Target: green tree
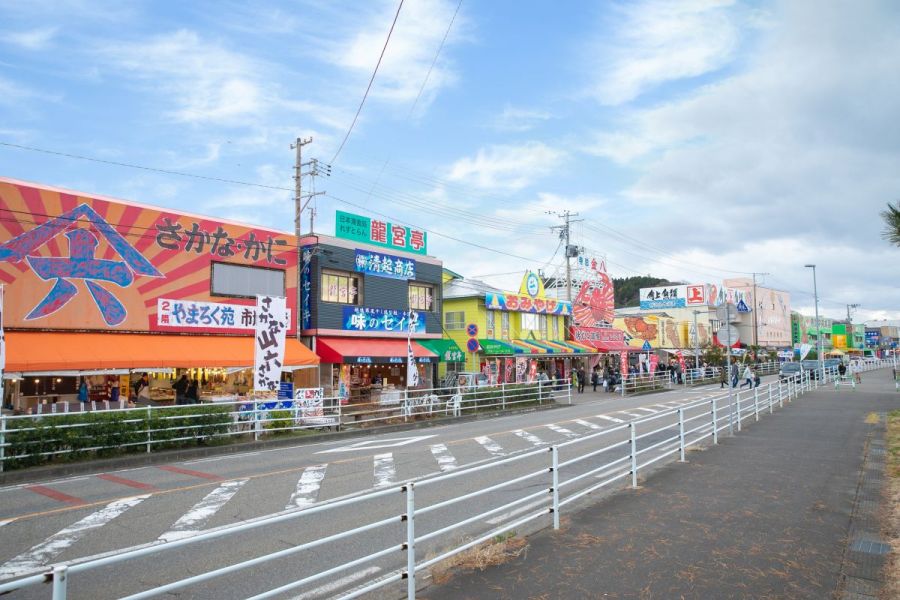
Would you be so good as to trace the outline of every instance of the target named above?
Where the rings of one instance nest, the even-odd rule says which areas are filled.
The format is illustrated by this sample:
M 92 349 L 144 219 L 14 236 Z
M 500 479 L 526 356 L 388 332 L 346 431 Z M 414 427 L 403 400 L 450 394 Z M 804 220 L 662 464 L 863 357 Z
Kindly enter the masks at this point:
M 622 278 L 613 278 L 615 302 L 615 307 L 633 307 L 639 305 L 639 292 L 640 288 L 663 286 L 673 284 L 667 280 L 648 275 L 646 276 L 637 276 Z
M 895 207 L 888 202 L 887 209 L 880 213 L 885 223 L 885 228 L 882 235 L 888 242 L 896 246 L 900 246 L 900 201 L 898 201 Z

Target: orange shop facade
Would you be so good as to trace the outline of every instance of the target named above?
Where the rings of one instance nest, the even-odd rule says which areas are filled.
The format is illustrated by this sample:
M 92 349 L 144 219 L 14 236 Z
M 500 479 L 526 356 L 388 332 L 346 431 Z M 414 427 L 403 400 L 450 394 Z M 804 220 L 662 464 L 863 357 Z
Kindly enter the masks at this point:
M 293 234 L 0 177 L 0 281 L 4 288 L 4 325 L 7 343 L 3 406 L 18 412 L 56 410 L 55 404 L 82 401 L 85 382 L 89 401 L 134 400 L 134 382 L 146 373 L 151 384 L 143 400 L 164 404 L 173 400 L 172 379 L 183 374 L 198 382 L 200 400 L 231 399 L 252 389 L 253 342 L 256 294 L 286 296 L 290 317 L 283 378 L 306 387 L 317 380 L 317 357 L 296 339 L 298 242 Z

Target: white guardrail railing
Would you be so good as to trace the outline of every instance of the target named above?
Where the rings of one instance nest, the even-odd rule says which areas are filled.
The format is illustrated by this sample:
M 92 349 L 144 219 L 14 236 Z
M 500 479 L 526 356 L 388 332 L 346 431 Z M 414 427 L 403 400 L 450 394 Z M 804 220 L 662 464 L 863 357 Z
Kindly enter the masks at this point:
M 314 401 L 242 398 L 234 401 L 170 406 L 146 406 L 127 408 L 124 401 L 112 406 L 107 402 L 72 405 L 79 410 L 70 412 L 68 403 L 43 414 L 0 416 L 0 471 L 46 463 L 57 457 L 76 458 L 80 456 L 88 458 L 106 453 L 150 452 L 154 450 L 215 443 L 237 438 L 258 440 L 262 438 L 323 428 L 350 429 L 491 411 L 502 411 L 554 403 L 571 403 L 571 384 L 568 379 L 533 383 L 443 389 L 384 390 L 377 401 L 342 404 L 339 398 L 319 398 Z
M 646 393 L 671 389 L 681 386 L 692 386 L 719 383 L 723 368 L 716 366 L 696 367 L 687 365 L 683 374 L 671 373 L 667 371 L 656 372 L 649 374 L 630 374 L 619 388 L 623 395 Z M 781 363 L 777 362 L 764 362 L 750 365 L 755 374 L 761 377 L 767 375 L 778 374 Z M 739 370 L 739 378 L 743 373 L 744 363 L 735 362 Z
M 196 536 L 112 553 L 102 558 L 56 565 L 46 572 L 0 584 L 0 594 L 51 582 L 53 600 L 64 600 L 72 577 L 149 556 L 174 553 L 187 547 L 273 525 L 282 530 L 286 522 L 314 517 L 321 523 L 323 514 L 340 510 L 333 522 L 348 523 L 347 514 L 355 514 L 354 521 L 372 518 L 364 524 L 327 535 L 317 535 L 307 541 L 125 596 L 129 600 L 156 597 L 235 573 L 344 540 L 353 541 L 352 550 L 369 553 L 335 564 L 337 553 L 329 553 L 328 567 L 255 595 L 253 599 L 271 598 L 367 564 L 389 561 L 387 574 L 337 594 L 346 600 L 406 579 L 407 598 L 416 597 L 417 574 L 458 554 L 543 517 L 558 530 L 562 508 L 617 481 L 637 487 L 641 470 L 675 455 L 682 462 L 688 449 L 706 443 L 717 444 L 720 431 L 739 432 L 746 421 L 756 421 L 803 393 L 833 381 L 838 374 L 832 368 L 820 379 L 808 373 L 748 390 L 732 390 L 733 403 L 725 393 L 544 448 L 530 450 L 402 484 L 201 533 Z M 365 534 L 393 526 L 398 529 L 398 541 L 373 550 Z M 465 517 L 447 524 L 427 524 L 427 516 L 476 500 L 462 507 Z M 487 531 L 472 525 L 504 512 L 519 517 Z M 466 491 L 466 483 L 487 472 L 500 473 L 499 481 Z M 501 493 L 521 495 L 486 510 L 489 498 Z M 143 562 L 141 580 L 147 579 L 154 564 L 166 565 L 172 561 Z M 392 513 L 390 500 L 404 499 L 405 509 Z M 881 361 L 867 364 L 865 370 L 893 365 Z M 377 501 L 382 510 L 362 509 L 363 504 Z M 294 561 L 290 573 L 299 572 L 304 561 Z M 446 497 L 433 498 L 434 492 L 440 490 Z

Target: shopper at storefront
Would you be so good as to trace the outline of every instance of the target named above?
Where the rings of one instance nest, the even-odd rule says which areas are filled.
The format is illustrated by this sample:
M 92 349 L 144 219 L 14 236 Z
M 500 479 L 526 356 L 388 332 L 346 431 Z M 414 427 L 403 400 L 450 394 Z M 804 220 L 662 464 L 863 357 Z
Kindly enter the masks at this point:
M 186 394 L 190 383 L 187 374 L 183 374 L 172 386 L 175 391 L 175 401 L 176 405 L 182 405 L 187 403 L 186 398 Z
M 596 392 L 600 377 L 597 366 L 595 366 L 592 371 L 591 380 L 592 387 L 594 392 Z
M 586 375 L 585 371 L 583 367 L 579 367 L 577 371 L 578 377 L 578 392 L 583 393 L 585 388 L 586 382 Z
M 86 380 L 82 379 L 78 391 L 78 400 L 81 404 L 83 408 L 87 404 L 89 397 L 89 391 L 88 386 Z
M 199 404 L 199 389 L 200 385 L 197 379 L 192 379 L 189 383 L 187 387 L 185 395 L 186 399 L 186 404 Z

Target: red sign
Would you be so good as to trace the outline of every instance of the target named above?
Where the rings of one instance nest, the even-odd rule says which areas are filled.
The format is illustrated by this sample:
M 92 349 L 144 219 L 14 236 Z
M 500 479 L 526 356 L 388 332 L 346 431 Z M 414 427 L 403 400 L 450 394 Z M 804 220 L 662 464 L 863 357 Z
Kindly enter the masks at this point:
M 683 354 L 681 350 L 676 351 L 677 360 L 678 359 L 681 370 L 683 373 L 685 370 L 685 362 Z
M 706 286 L 701 284 L 702 285 L 690 285 L 686 286 L 686 305 L 703 305 L 707 304 L 706 295 Z
M 613 349 L 618 350 L 625 345 L 624 332 L 621 330 L 608 327 L 599 328 L 593 327 L 571 327 L 570 332 L 572 339 L 577 342 L 582 343 L 601 350 Z
M 656 371 L 658 364 L 659 357 L 655 354 L 651 354 L 649 359 L 650 371 L 652 374 Z
M 620 370 L 623 377 L 627 377 L 628 373 L 628 352 L 623 350 L 620 354 Z

